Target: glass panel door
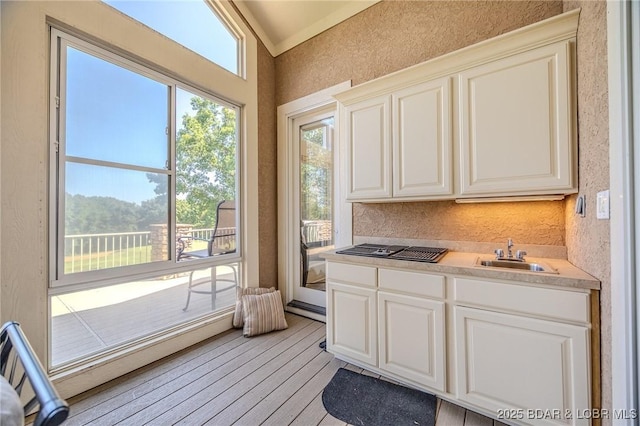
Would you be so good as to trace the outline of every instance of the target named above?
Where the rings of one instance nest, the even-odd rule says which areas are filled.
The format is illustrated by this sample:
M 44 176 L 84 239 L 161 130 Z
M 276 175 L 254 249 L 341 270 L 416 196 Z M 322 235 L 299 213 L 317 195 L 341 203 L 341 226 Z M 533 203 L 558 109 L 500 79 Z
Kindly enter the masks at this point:
M 332 115 L 310 123 L 299 123 L 299 206 L 300 232 L 300 278 L 299 285 L 294 294 L 295 299 L 304 302 L 319 306 L 325 306 L 325 261 L 320 257 L 321 253 L 334 248 L 334 213 L 333 168 L 334 146 L 333 140 L 334 120 Z

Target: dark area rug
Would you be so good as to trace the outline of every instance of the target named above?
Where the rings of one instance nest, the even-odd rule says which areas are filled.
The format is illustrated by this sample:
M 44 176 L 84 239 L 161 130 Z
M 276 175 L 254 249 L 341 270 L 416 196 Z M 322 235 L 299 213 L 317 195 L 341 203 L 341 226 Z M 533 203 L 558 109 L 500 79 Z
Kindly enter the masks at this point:
M 333 416 L 352 425 L 361 426 L 388 426 L 392 425 L 431 426 L 435 424 L 436 405 L 437 401 L 435 396 L 416 390 L 340 368 L 323 391 L 322 398 L 325 409 Z

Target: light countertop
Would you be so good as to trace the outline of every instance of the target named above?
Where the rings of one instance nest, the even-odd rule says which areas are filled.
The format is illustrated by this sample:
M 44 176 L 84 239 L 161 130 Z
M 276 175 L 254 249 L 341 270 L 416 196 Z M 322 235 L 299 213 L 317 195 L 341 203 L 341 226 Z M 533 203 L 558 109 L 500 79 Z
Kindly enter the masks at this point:
M 477 258 L 492 260 L 492 255 L 476 253 L 450 251 L 437 263 L 429 263 L 372 257 L 338 254 L 334 251 L 323 252 L 320 256 L 330 261 L 336 261 L 378 267 L 383 267 L 444 274 L 462 275 L 472 277 L 516 281 L 533 285 L 565 287 L 569 289 L 600 290 L 600 281 L 573 265 L 569 261 L 562 259 L 526 257 L 526 261 L 530 263 L 541 263 L 546 264 L 557 270 L 558 273 L 534 272 L 501 268 L 480 266 L 476 265 Z

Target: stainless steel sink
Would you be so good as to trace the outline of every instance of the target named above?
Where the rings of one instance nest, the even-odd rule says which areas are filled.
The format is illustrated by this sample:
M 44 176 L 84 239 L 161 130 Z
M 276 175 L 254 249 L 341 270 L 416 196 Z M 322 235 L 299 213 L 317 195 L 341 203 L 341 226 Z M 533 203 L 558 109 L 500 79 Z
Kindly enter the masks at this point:
M 559 271 L 544 263 L 533 263 L 522 261 L 508 260 L 482 259 L 478 258 L 476 262 L 477 266 L 522 270 L 532 272 L 540 272 L 557 274 Z

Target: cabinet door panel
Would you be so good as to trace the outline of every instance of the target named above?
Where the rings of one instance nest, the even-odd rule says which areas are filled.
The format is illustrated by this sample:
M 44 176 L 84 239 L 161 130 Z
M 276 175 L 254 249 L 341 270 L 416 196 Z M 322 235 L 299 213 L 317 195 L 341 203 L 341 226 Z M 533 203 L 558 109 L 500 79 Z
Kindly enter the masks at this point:
M 449 77 L 406 88 L 393 94 L 393 197 L 441 195 L 452 194 L 451 149 L 452 143 L 450 97 L 451 85 Z
M 585 420 L 576 418 L 577 412 L 590 408 L 590 396 L 588 328 L 456 306 L 455 311 L 455 328 L 456 334 L 458 398 L 481 407 L 494 411 L 512 408 L 554 410 L 559 414 L 572 413 L 572 419 L 523 419 L 526 423 L 553 424 L 584 424 Z
M 440 391 L 444 391 L 445 385 L 444 306 L 444 302 L 380 292 L 378 298 L 379 338 L 380 346 L 379 354 L 380 358 L 380 368 L 389 371 L 405 378 Z
M 460 94 L 460 139 L 462 159 L 461 172 L 461 194 L 557 193 L 574 192 L 575 179 L 573 125 L 571 114 L 573 110 L 571 82 L 568 77 L 570 44 L 562 42 L 516 55 L 473 68 L 459 74 Z
M 332 353 L 344 355 L 377 367 L 377 348 L 376 291 L 368 289 L 328 282 L 327 289 L 328 300 L 327 307 L 327 350 Z
M 351 200 L 362 199 L 382 199 L 391 197 L 391 169 L 390 160 L 391 156 L 390 133 L 390 96 L 382 96 L 344 107 L 344 134 L 348 147 L 348 168 L 350 172 L 347 198 Z

